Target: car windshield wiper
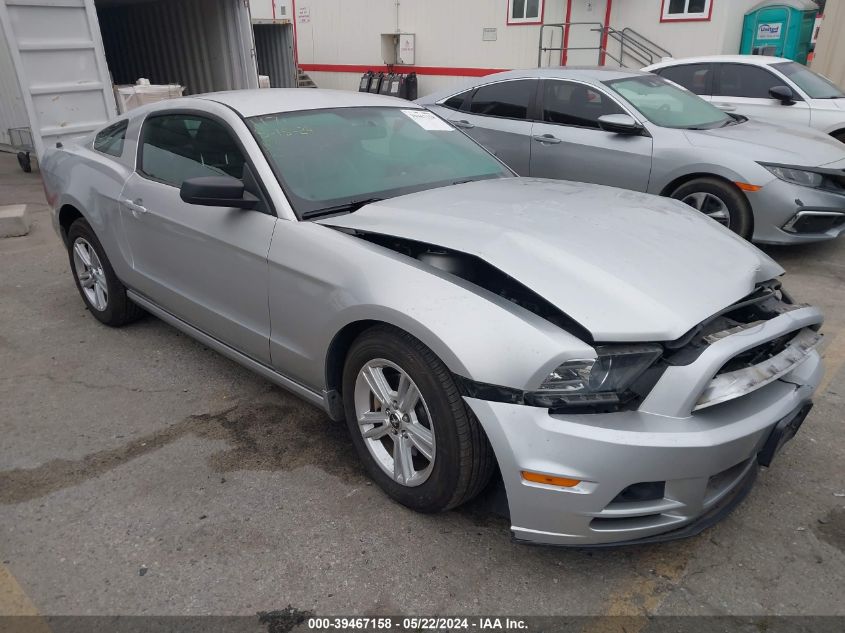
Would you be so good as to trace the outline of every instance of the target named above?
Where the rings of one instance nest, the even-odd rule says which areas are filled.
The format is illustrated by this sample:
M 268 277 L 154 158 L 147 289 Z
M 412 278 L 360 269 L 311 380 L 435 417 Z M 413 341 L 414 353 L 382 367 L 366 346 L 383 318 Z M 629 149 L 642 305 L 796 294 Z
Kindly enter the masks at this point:
M 338 205 L 309 211 L 302 214 L 302 219 L 308 219 L 336 213 L 352 213 L 371 203 L 382 201 L 383 198 L 374 197 L 366 199 L 352 201 Z

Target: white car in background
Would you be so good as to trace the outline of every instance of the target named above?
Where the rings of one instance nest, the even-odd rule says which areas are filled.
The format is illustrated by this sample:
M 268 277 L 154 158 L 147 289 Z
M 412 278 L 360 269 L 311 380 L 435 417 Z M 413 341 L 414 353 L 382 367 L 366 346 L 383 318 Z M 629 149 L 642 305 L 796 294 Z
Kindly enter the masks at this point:
M 826 78 L 803 65 L 785 58 L 749 55 L 718 55 L 713 56 L 668 60 L 643 69 L 683 86 L 725 111 L 755 118 L 764 118 L 780 124 L 808 125 L 845 142 L 845 91 Z

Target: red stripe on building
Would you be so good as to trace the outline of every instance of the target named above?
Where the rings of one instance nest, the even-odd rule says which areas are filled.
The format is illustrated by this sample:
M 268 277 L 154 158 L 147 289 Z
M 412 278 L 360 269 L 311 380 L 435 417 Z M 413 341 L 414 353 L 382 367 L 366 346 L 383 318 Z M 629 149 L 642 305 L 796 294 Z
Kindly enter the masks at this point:
M 321 72 L 364 73 L 370 70 L 377 72 L 397 71 L 408 72 L 414 72 L 419 75 L 449 76 L 478 77 L 505 71 L 510 69 L 487 68 L 443 67 L 419 66 L 395 66 L 389 69 L 384 65 L 325 64 L 307 64 L 303 63 L 298 66 L 305 71 Z
M 568 23 L 571 21 L 572 7 L 572 0 L 567 0 L 567 4 L 565 22 L 568 25 L 564 27 L 561 56 L 561 65 L 565 66 L 567 62 L 568 53 L 567 49 L 569 41 L 569 33 L 570 27 Z
M 610 24 L 612 5 L 612 0 L 606 0 L 606 9 L 604 23 L 604 30 L 602 34 L 599 64 L 600 66 L 604 66 L 606 62 L 606 53 L 608 41 L 608 33 Z

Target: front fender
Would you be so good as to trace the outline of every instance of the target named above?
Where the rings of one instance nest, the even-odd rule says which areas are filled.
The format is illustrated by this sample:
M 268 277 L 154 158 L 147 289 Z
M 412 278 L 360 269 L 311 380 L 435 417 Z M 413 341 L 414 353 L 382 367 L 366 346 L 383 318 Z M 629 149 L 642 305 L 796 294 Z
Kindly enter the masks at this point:
M 652 176 L 649 186 L 649 193 L 660 194 L 670 194 L 667 188 L 673 183 L 687 176 L 716 176 L 731 182 L 742 182 L 762 186 L 775 179 L 773 175 L 755 162 L 744 157 L 729 158 L 723 153 L 711 152 L 702 148 L 697 154 L 695 162 L 690 162 L 688 152 L 655 153 Z
M 495 294 L 408 257 L 328 227 L 306 222 L 285 222 L 278 225 L 270 251 L 271 358 L 276 369 L 319 391 L 326 388 L 326 355 L 337 333 L 350 324 L 366 320 L 387 323 L 410 333 L 432 349 L 451 371 L 477 381 L 532 390 L 558 365 L 569 358 L 595 357 L 594 349 L 571 334 Z

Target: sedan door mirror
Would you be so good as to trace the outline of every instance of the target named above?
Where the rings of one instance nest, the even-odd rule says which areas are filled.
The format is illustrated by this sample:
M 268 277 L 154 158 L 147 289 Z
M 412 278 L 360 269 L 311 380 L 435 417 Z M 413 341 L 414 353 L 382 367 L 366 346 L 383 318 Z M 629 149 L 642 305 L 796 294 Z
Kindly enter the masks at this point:
M 642 133 L 644 126 L 631 116 L 626 114 L 609 114 L 598 117 L 598 124 L 601 129 L 611 133 L 631 135 L 638 135 Z
M 782 105 L 795 105 L 795 95 L 793 91 L 790 87 L 783 85 L 777 85 L 779 86 L 774 86 L 769 89 L 769 93 L 772 98 L 780 101 Z
M 259 199 L 245 190 L 244 182 L 231 176 L 206 176 L 193 178 L 183 181 L 180 190 L 180 197 L 184 202 L 195 205 L 237 208 L 242 209 L 255 209 L 259 203 Z

